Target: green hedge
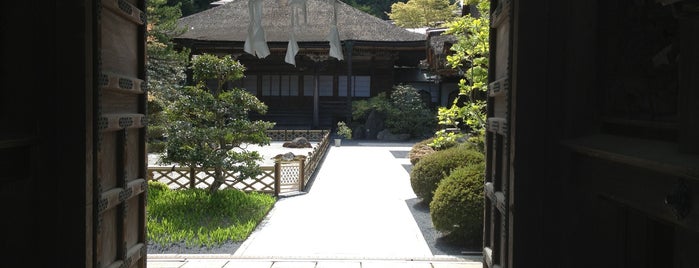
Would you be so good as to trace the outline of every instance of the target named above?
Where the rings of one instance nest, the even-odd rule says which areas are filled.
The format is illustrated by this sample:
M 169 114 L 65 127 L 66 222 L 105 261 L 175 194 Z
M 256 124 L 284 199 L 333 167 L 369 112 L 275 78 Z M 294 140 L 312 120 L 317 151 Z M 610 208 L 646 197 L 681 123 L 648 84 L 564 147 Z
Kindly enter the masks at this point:
M 411 150 L 409 152 L 409 158 L 412 165 L 414 165 L 418 163 L 421 158 L 434 152 L 436 151 L 431 147 L 429 145 L 432 141 L 435 138 L 429 138 L 418 142 L 412 146 Z
M 425 156 L 418 161 L 411 170 L 410 175 L 411 186 L 416 195 L 428 204 L 432 201 L 433 195 L 439 183 L 443 178 L 447 177 L 452 170 L 461 166 L 477 163 L 482 163 L 484 160 L 484 155 L 472 144 L 465 143 L 443 150 L 439 150 Z
M 460 167 L 452 171 L 449 176 L 440 182 L 430 205 L 430 215 L 435 229 L 446 234 L 453 239 L 460 239 L 470 246 L 481 246 L 483 226 L 484 179 L 485 163 L 477 163 Z

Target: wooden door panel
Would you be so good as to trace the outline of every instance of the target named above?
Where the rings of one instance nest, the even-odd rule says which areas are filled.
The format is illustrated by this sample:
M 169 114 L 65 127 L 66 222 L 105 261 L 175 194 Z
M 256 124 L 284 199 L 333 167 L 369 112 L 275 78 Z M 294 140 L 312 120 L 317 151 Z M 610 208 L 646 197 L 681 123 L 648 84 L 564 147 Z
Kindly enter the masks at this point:
M 100 241 L 97 250 L 98 260 L 97 267 L 106 267 L 117 260 L 117 253 L 118 249 L 114 241 L 117 241 L 117 227 L 114 223 L 117 219 L 117 211 L 113 208 L 102 212 L 98 221 L 99 228 L 98 231 L 98 237 Z
M 506 73 L 509 67 L 509 63 L 508 63 L 510 51 L 511 49 L 509 45 L 509 38 L 501 38 L 504 37 L 508 37 L 510 32 L 509 18 L 504 18 L 508 15 L 501 12 L 508 12 L 504 10 L 499 12 L 499 16 L 493 22 L 493 26 L 497 28 L 493 29 L 490 29 L 495 31 L 498 38 L 499 39 L 493 40 L 496 41 L 496 49 L 495 54 L 497 55 L 495 63 L 494 68 L 495 73 L 497 74 L 496 79 L 502 78 L 502 74 Z
M 101 42 L 102 70 L 109 71 L 131 77 L 138 77 L 139 65 L 142 60 L 142 56 L 139 56 L 139 39 L 141 38 L 139 32 L 139 27 L 142 27 L 142 22 L 134 20 L 131 13 L 140 13 L 133 5 L 128 8 L 119 8 L 119 6 L 129 6 L 123 1 L 106 0 L 102 1 L 104 8 L 102 13 Z M 114 2 L 121 3 L 115 6 Z M 127 14 L 128 10 L 132 11 Z
M 104 99 L 108 99 L 111 101 L 103 104 L 102 108 L 102 112 L 106 114 L 127 112 L 132 113 L 138 113 L 138 104 L 139 96 L 132 94 L 117 93 L 108 91 L 104 91 L 102 97 Z
M 112 132 L 101 133 L 100 142 L 99 146 L 100 146 L 97 156 L 100 160 L 97 167 L 98 173 L 98 192 L 102 193 L 106 190 L 113 189 L 117 186 L 116 174 L 112 171 L 116 170 L 116 160 L 113 156 L 109 155 L 110 152 L 114 152 L 116 149 L 116 133 Z
M 511 259 L 511 227 L 513 219 L 510 209 L 512 205 L 512 176 L 510 172 L 511 140 L 509 126 L 511 122 L 511 106 L 512 92 L 509 81 L 511 81 L 512 47 L 512 19 L 513 1 L 505 0 L 499 1 L 495 0 L 490 2 L 492 8 L 491 19 L 491 32 L 490 36 L 491 54 L 489 74 L 486 146 L 487 163 L 485 185 L 484 245 L 484 266 L 489 267 L 509 267 L 508 264 Z
M 94 164 L 96 168 L 93 180 L 95 201 L 98 205 L 94 212 L 94 220 L 97 229 L 94 235 L 94 267 L 146 267 L 146 245 L 145 214 L 146 192 L 145 119 L 146 108 L 145 71 L 145 16 L 143 12 L 146 3 L 142 1 L 104 0 L 97 6 L 98 52 L 96 83 L 97 98 L 95 98 L 94 115 L 96 119 L 95 132 Z
M 125 154 L 124 165 L 125 163 L 125 175 L 128 179 L 127 183 L 132 181 L 136 178 L 144 179 L 143 178 L 141 169 L 144 165 L 140 162 L 143 160 L 137 153 L 133 153 L 129 154 Z M 133 138 L 127 138 L 126 143 L 126 148 L 125 148 L 127 152 L 139 152 L 141 149 L 141 140 L 137 138 L 139 136 L 141 129 L 126 129 L 127 137 L 135 137 Z

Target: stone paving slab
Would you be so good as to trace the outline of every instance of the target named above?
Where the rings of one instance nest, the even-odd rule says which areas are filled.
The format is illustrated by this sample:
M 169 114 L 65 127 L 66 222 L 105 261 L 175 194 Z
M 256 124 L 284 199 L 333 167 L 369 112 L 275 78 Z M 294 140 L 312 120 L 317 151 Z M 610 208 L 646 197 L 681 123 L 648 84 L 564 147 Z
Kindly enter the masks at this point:
M 317 262 L 316 268 L 361 268 L 361 262 L 355 261 L 321 261 Z
M 316 262 L 312 261 L 287 261 L 285 262 L 274 262 L 271 268 L 315 268 L 316 266 Z
M 366 262 L 362 262 L 362 268 L 432 268 L 431 262 L 414 262 L 404 261 L 400 262 L 392 261 L 368 261 Z
M 274 263 L 273 261 L 263 260 L 262 261 L 258 260 L 231 260 L 222 268 L 271 268 Z
M 188 260 L 182 259 L 160 259 L 154 260 L 148 257 L 147 262 L 147 267 L 152 268 L 178 268 L 184 265 L 187 261 Z
M 179 268 L 202 268 L 221 267 L 225 266 L 228 262 L 228 260 L 224 259 L 191 259 L 193 260 L 189 260 Z
M 195 267 L 218 268 L 483 268 L 482 262 L 464 261 L 407 261 L 385 260 L 290 260 L 236 259 L 205 259 L 153 259 L 148 261 L 148 267 L 165 268 L 188 268 Z

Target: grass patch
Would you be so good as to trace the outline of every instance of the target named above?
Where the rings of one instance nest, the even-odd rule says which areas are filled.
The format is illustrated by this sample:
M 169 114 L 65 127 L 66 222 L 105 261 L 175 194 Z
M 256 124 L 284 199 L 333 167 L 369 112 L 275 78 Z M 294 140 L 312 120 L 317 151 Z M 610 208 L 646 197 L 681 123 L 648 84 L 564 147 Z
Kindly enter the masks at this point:
M 164 183 L 149 181 L 148 202 L 146 207 L 148 240 L 151 243 L 165 246 L 169 244 L 183 242 L 188 246 L 206 247 L 210 248 L 224 243 L 228 241 L 244 241 L 272 207 L 276 200 L 272 195 L 258 193 L 246 193 L 232 189 L 220 190 L 213 194 L 209 194 L 206 189 L 195 189 L 171 190 Z

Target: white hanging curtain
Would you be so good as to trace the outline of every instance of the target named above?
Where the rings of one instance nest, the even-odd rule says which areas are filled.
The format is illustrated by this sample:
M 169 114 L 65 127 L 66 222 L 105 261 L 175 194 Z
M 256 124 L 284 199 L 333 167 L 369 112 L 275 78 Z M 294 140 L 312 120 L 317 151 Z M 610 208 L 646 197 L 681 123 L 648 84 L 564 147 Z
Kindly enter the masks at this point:
M 290 35 L 286 55 L 284 61 L 295 66 L 295 57 L 299 49 L 298 44 L 295 38 L 295 31 L 300 29 L 299 15 L 302 15 L 304 19 L 303 24 L 307 24 L 307 17 L 306 0 L 292 0 L 288 2 L 291 9 L 291 24 Z
M 248 0 L 249 13 L 250 19 L 250 23 L 248 29 L 248 35 L 245 42 L 244 47 L 244 51 L 248 53 L 256 56 L 259 58 L 264 58 L 270 54 L 270 52 L 266 42 L 265 34 L 262 25 L 262 4 L 263 0 Z
M 330 45 L 330 50 L 329 55 L 339 60 L 343 60 L 343 54 L 339 36 L 339 32 L 337 26 L 337 12 L 336 8 L 337 0 L 331 0 L 333 7 L 333 18 L 331 26 L 330 31 L 326 37 L 327 41 L 329 41 Z
M 298 52 L 299 48 L 296 39 L 295 41 L 295 36 L 293 31 L 291 31 L 290 35 L 290 39 L 288 43 L 287 50 L 285 57 L 285 62 L 293 65 L 296 66 L 295 59 L 295 57 Z

